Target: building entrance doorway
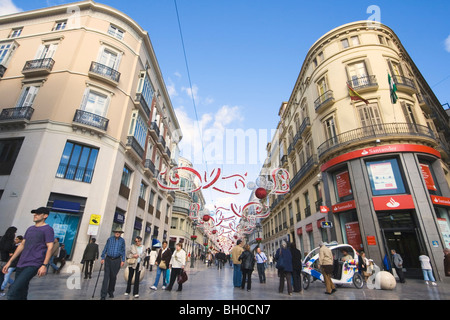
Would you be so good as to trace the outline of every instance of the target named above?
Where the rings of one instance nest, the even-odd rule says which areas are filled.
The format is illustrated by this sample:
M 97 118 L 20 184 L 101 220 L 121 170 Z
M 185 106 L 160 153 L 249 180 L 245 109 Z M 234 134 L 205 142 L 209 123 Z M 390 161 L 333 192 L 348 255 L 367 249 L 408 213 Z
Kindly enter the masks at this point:
M 414 217 L 414 212 L 409 211 L 405 212 L 395 212 L 377 213 L 384 240 L 385 249 L 392 265 L 392 260 L 391 249 L 396 250 L 396 252 L 400 254 L 403 260 L 404 275 L 408 278 L 421 278 L 422 274 L 419 257 L 423 248 L 420 233 L 416 225 Z

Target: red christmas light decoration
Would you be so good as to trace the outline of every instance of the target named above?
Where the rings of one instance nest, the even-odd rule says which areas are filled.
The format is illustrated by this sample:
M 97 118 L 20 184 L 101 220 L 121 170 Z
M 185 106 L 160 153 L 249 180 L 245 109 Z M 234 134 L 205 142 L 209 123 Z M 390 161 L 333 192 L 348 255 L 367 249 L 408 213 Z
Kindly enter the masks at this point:
M 263 199 L 267 197 L 267 190 L 264 188 L 257 188 L 255 192 L 255 196 L 259 199 Z

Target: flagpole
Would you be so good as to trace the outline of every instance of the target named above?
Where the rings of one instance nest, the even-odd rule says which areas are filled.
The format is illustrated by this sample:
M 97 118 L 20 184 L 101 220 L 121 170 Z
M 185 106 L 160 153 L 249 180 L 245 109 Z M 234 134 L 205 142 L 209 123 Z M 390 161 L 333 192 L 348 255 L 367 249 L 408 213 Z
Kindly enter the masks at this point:
M 396 116 L 395 107 L 395 103 L 394 103 L 392 98 L 393 92 L 393 85 L 391 88 L 391 83 L 392 81 L 393 83 L 393 79 L 388 70 L 387 71 L 388 75 L 388 79 L 389 81 L 389 77 L 391 80 L 391 82 L 390 82 L 388 81 L 389 88 L 389 95 L 392 107 L 394 118 L 395 123 L 397 123 Z M 394 93 L 395 95 L 395 92 Z

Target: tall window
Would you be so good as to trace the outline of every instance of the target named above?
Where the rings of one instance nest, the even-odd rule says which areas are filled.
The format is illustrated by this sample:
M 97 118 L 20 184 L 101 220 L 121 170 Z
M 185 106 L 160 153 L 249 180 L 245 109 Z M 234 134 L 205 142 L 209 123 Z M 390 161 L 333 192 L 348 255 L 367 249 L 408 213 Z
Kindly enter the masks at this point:
M 319 96 L 320 97 L 328 91 L 328 87 L 327 82 L 325 77 L 322 77 L 317 83 L 318 92 Z
M 111 49 L 104 47 L 102 47 L 100 55 L 98 61 L 99 63 L 108 67 L 115 70 L 118 70 L 119 65 L 121 57 L 121 55 Z
M 106 116 L 109 101 L 108 96 L 102 93 L 92 90 L 88 88 L 85 93 L 81 108 L 84 111 L 88 112 L 104 117 Z
M 44 59 L 48 59 L 53 58 L 56 51 L 58 47 L 58 44 L 42 44 L 38 49 L 38 50 L 35 57 L 36 60 Z
M 154 199 L 156 194 L 152 189 L 150 192 L 149 203 L 149 205 L 153 206 L 154 204 Z
M 148 186 L 142 181 L 141 180 L 140 192 L 139 197 L 143 199 L 145 199 L 146 194 Z
M 333 144 L 337 143 L 337 134 L 334 116 L 332 116 L 328 118 L 323 122 L 325 132 L 326 140 L 328 140 L 332 141 L 332 145 Z
M 62 155 L 56 176 L 58 178 L 78 181 L 82 182 L 91 183 L 99 151 L 99 149 L 71 142 L 67 142 Z
M 126 166 L 124 166 L 123 171 L 121 182 L 121 184 L 127 187 L 131 186 L 130 185 L 132 173 L 132 170 L 130 169 Z
M 17 46 L 15 42 L 10 43 L 0 44 L 0 65 L 2 65 L 5 67 L 7 67 L 9 62 L 11 58 L 13 53 Z
M 129 132 L 129 136 L 133 136 L 142 148 L 143 148 L 144 150 L 146 141 L 147 133 L 148 128 L 146 123 L 142 118 L 138 112 L 134 112 L 132 116 L 132 120 Z
M 404 101 L 401 101 L 401 104 L 402 108 L 405 118 L 406 122 L 409 123 L 413 124 L 417 124 L 413 108 L 413 105 Z
M 38 86 L 26 86 L 28 87 L 24 87 L 20 96 L 18 102 L 16 106 L 18 108 L 32 107 L 35 99 L 40 87 Z
M 149 107 L 151 105 L 154 93 L 155 92 L 149 76 L 146 71 L 141 72 L 141 73 L 138 85 L 138 89 L 137 92 L 141 94 Z
M 377 103 L 371 103 L 367 105 L 363 104 L 357 107 L 357 111 L 360 118 L 361 126 L 363 130 L 367 130 L 372 131 L 375 127 L 371 128 L 369 127 L 374 126 L 382 124 L 382 122 Z
M 359 62 L 353 63 L 349 65 L 348 66 L 348 70 L 351 83 L 352 87 L 355 88 L 366 85 L 368 80 L 367 78 L 368 74 L 365 62 L 361 61 Z

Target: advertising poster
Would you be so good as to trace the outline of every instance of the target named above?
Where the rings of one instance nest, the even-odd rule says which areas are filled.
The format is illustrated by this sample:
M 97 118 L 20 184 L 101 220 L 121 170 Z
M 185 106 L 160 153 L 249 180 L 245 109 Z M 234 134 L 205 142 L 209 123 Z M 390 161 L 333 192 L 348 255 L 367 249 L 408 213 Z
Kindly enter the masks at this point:
M 352 191 L 350 181 L 349 174 L 348 170 L 340 173 L 336 174 L 336 185 L 339 199 L 348 196 L 352 194 Z
M 374 186 L 375 190 L 386 190 L 397 189 L 397 185 L 391 163 L 388 162 L 384 163 L 375 163 L 368 165 L 371 173 Z
M 450 228 L 448 223 L 446 219 L 444 218 L 437 218 L 440 229 L 442 235 L 444 240 L 445 246 L 446 248 L 450 249 Z
M 355 222 L 350 222 L 345 224 L 346 235 L 347 239 L 347 243 L 357 250 L 361 249 L 363 247 L 360 230 L 359 228 L 359 224 L 356 220 Z
M 429 166 L 425 164 L 421 164 L 421 171 L 426 184 L 428 190 L 435 191 L 437 191 L 436 184 L 435 186 L 434 180 L 431 173 Z

